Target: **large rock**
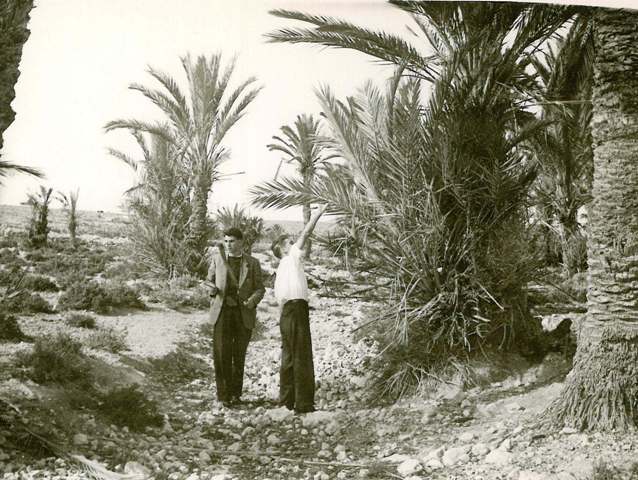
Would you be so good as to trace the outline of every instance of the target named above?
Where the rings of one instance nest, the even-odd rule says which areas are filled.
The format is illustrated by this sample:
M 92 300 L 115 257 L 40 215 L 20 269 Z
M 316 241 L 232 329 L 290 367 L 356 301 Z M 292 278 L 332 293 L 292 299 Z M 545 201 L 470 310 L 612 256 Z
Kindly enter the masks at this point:
M 316 427 L 321 424 L 325 424 L 329 423 L 333 421 L 337 421 L 341 414 L 337 412 L 321 411 L 318 411 L 305 414 L 302 419 L 302 423 L 303 427 L 308 428 Z
M 285 407 L 281 407 L 274 409 L 268 410 L 265 414 L 268 419 L 273 422 L 280 422 L 293 417 L 295 412 L 289 410 Z
M 485 458 L 485 462 L 491 464 L 502 466 L 508 465 L 512 463 L 513 458 L 513 454 L 504 450 L 497 449 L 489 453 Z
M 442 463 L 446 466 L 452 466 L 458 464 L 467 463 L 470 459 L 468 453 L 470 447 L 464 446 L 460 447 L 456 447 L 446 450 L 441 459 Z
M 422 468 L 421 463 L 417 459 L 411 458 L 404 461 L 397 466 L 397 470 L 400 475 L 406 477 L 418 473 Z

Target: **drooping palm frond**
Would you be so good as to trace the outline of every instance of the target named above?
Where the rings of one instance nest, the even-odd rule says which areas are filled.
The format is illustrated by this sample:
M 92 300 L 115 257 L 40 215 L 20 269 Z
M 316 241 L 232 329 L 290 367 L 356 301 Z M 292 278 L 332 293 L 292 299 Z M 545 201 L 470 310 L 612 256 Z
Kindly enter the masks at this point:
M 273 15 L 282 18 L 313 24 L 316 28 L 283 28 L 265 35 L 271 42 L 286 43 L 303 43 L 316 44 L 330 47 L 357 50 L 387 63 L 405 65 L 406 69 L 423 79 L 432 80 L 436 73 L 436 66 L 432 58 L 424 56 L 415 48 L 399 37 L 382 32 L 375 32 L 332 17 L 313 15 L 287 10 L 277 9 L 269 12 Z
M 32 167 L 21 165 L 5 161 L 0 159 L 0 186 L 2 183 L 2 179 L 7 176 L 11 173 L 22 173 L 33 176 L 37 178 L 43 178 L 44 174 L 41 170 Z

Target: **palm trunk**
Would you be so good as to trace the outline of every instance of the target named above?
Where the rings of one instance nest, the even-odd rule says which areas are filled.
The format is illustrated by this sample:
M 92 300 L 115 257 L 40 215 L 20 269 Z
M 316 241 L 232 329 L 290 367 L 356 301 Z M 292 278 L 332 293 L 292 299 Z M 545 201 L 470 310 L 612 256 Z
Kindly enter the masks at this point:
M 590 211 L 588 243 L 588 311 L 578 337 L 578 346 L 573 368 L 566 380 L 566 387 L 549 412 L 559 424 L 567 424 L 583 429 L 626 429 L 638 426 L 638 140 L 635 133 L 638 126 L 638 28 L 638 12 L 601 9 L 596 12 L 596 55 L 594 69 L 593 111 L 592 128 L 594 147 L 593 201 Z
M 23 46 L 29 36 L 29 31 L 27 27 L 30 12 L 33 7 L 33 0 L 10 0 L 3 2 L 5 6 L 0 6 L 1 25 L 0 32 L 0 51 L 3 67 L 0 71 L 0 150 L 3 145 L 3 133 L 14 120 L 15 114 L 11 107 L 11 103 L 15 96 L 14 88 L 19 76 L 19 67 Z
M 189 222 L 189 240 L 190 254 L 189 269 L 196 274 L 205 274 L 205 265 L 203 265 L 203 261 L 207 243 L 209 230 L 208 225 L 208 198 L 212 185 L 211 176 L 206 172 L 200 172 L 197 176 L 193 189 L 192 210 Z
M 309 203 L 303 204 L 302 211 L 304 227 L 307 225 L 310 220 L 311 216 L 311 204 Z M 312 246 L 312 240 L 311 236 L 306 241 L 305 250 L 305 254 L 306 260 L 310 258 Z M 312 175 L 307 173 L 303 173 L 302 176 L 304 185 L 307 189 L 311 186 L 312 182 Z

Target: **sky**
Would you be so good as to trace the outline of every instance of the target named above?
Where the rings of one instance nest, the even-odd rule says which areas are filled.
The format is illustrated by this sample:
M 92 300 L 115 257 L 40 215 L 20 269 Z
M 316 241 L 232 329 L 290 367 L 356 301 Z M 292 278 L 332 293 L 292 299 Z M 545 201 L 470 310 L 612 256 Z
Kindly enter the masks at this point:
M 254 75 L 263 89 L 246 114 L 230 131 L 223 143 L 231 150 L 231 158 L 221 168 L 222 173 L 244 172 L 214 185 L 209 204 L 212 209 L 237 204 L 249 207 L 247 192 L 251 186 L 273 178 L 281 157 L 278 152 L 269 152 L 266 146 L 282 125 L 292 124 L 299 113 L 319 114 L 320 108 L 313 90 L 327 83 L 340 98 L 352 94 L 369 79 L 380 84 L 391 76 L 392 70 L 357 52 L 323 49 L 315 46 L 265 43 L 264 34 L 296 22 L 278 19 L 267 12 L 275 7 L 343 18 L 357 24 L 410 38 L 406 25 L 412 24 L 410 17 L 382 0 L 233 0 L 36 0 L 29 27 L 32 33 L 24 48 L 13 107 L 17 118 L 4 134 L 3 160 L 39 168 L 47 175 L 43 181 L 20 174 L 7 178 L 0 190 L 0 204 L 19 204 L 42 184 L 61 191 L 80 190 L 79 209 L 117 211 L 123 207 L 124 191 L 135 184 L 136 176 L 129 167 L 107 154 L 107 147 L 115 147 L 137 156 L 136 146 L 125 132 L 105 133 L 103 127 L 108 121 L 120 118 L 158 119 L 158 111 L 138 92 L 127 89 L 132 82 L 155 86 L 146 70 L 147 66 L 169 73 L 185 88 L 185 79 L 179 58 L 186 53 L 208 55 L 221 51 L 227 62 L 236 54 L 235 83 Z M 250 210 L 270 220 L 299 219 L 299 210 Z M 582 4 L 615 6 L 632 5 L 628 0 L 586 1 Z M 284 173 L 291 173 L 291 167 L 284 167 Z

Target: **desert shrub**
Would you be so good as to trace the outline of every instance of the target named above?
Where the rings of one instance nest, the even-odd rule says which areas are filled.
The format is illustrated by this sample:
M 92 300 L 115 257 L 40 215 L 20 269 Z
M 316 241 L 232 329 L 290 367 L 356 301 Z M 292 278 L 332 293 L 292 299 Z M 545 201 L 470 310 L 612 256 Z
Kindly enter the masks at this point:
M 106 282 L 103 284 L 93 281 L 74 281 L 60 297 L 58 301 L 58 308 L 62 310 L 89 310 L 99 313 L 107 313 L 117 309 L 133 308 L 134 309 L 141 309 L 145 308 L 136 291 L 122 283 Z
M 61 286 L 68 286 L 74 279 L 81 278 L 90 278 L 104 271 L 108 262 L 113 261 L 114 253 L 104 249 L 96 248 L 97 249 L 83 251 L 79 249 L 77 252 L 68 251 L 59 252 L 36 265 L 37 271 L 43 274 L 55 276 Z
M 0 303 L 0 307 L 6 312 L 22 314 L 51 313 L 54 311 L 51 305 L 43 298 L 38 294 L 21 290 L 16 292 L 15 294 L 4 299 Z
M 159 289 L 152 292 L 149 296 L 153 301 L 160 302 L 170 308 L 175 310 L 196 309 L 207 309 L 210 305 L 210 300 L 209 289 L 201 284 L 197 279 L 189 276 L 183 276 L 172 280 L 165 284 Z
M 142 272 L 138 263 L 130 259 L 124 259 L 122 260 L 117 260 L 108 264 L 103 273 L 103 277 L 107 279 L 115 279 L 132 280 L 140 278 L 143 272 Z
M 18 246 L 18 242 L 15 238 L 3 237 L 5 238 L 0 238 L 0 249 L 7 248 L 17 248 Z
M 0 312 L 0 341 L 19 342 L 27 338 L 22 331 L 16 317 Z
M 48 257 L 42 250 L 38 249 L 36 250 L 30 251 L 25 254 L 25 259 L 32 263 L 45 261 Z
M 95 317 L 90 314 L 86 313 L 76 312 L 68 314 L 65 318 L 65 322 L 70 326 L 78 328 L 94 329 L 96 326 L 96 321 Z
M 41 275 L 26 274 L 25 276 L 20 284 L 20 287 L 26 290 L 41 292 L 55 292 L 59 290 L 59 288 L 56 283 L 49 278 Z
M 81 343 L 66 334 L 58 333 L 57 335 L 41 337 L 36 340 L 33 351 L 22 358 L 22 365 L 28 368 L 28 376 L 37 383 L 65 383 L 69 382 L 80 383 L 88 383 L 90 376 L 90 367 L 86 357 L 81 353 Z
M 27 262 L 22 258 L 20 256 L 17 249 L 8 248 L 4 248 L 0 250 L 0 263 L 8 268 L 21 267 L 26 266 Z
M 113 328 L 102 328 L 90 335 L 86 341 L 86 345 L 92 348 L 107 351 L 113 353 L 118 353 L 129 348 L 126 341 L 127 334 L 126 330 L 117 330 Z
M 119 387 L 112 389 L 105 393 L 100 395 L 98 410 L 114 424 L 120 426 L 129 428 L 135 431 L 141 431 L 148 427 L 159 427 L 163 425 L 163 417 L 159 411 L 157 402 L 149 398 L 136 384 L 135 386 Z
M 610 463 L 604 460 L 600 460 L 594 464 L 593 472 L 591 480 L 638 480 L 638 463 L 634 462 L 628 466 L 624 466 L 621 468 Z
M 200 378 L 207 378 L 210 374 L 210 368 L 206 362 L 202 359 L 193 355 L 180 346 L 177 349 L 160 358 L 150 360 L 152 368 L 151 374 L 156 376 L 166 383 L 187 383 Z

